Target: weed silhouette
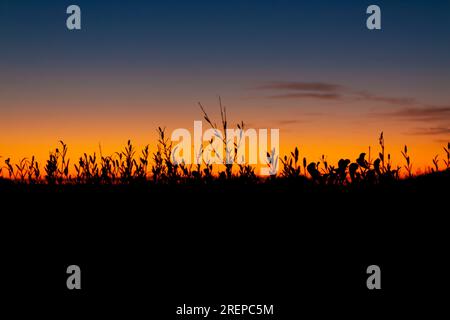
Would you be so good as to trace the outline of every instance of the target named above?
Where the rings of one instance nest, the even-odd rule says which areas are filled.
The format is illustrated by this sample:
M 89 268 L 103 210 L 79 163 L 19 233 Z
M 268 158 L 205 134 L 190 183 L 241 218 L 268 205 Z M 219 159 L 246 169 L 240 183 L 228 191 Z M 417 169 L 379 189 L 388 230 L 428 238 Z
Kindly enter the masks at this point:
M 182 184 L 191 185 L 204 185 L 219 184 L 229 181 L 239 185 L 272 184 L 285 181 L 312 186 L 316 185 L 343 188 L 366 188 L 372 186 L 384 186 L 393 184 L 404 185 L 403 181 L 415 181 L 416 176 L 413 172 L 413 164 L 406 145 L 400 152 L 406 163 L 402 166 L 393 166 L 390 153 L 386 153 L 384 134 L 381 131 L 378 141 L 380 149 L 377 158 L 372 161 L 370 146 L 368 153 L 363 152 L 353 161 L 342 157 L 336 165 L 330 164 L 324 154 L 318 162 L 308 162 L 305 155 L 302 159 L 298 147 L 280 159 L 280 171 L 274 172 L 278 165 L 278 159 L 275 155 L 275 149 L 267 153 L 266 163 L 274 174 L 266 178 L 255 175 L 255 167 L 248 164 L 237 161 L 237 151 L 243 139 L 242 134 L 238 141 L 233 142 L 231 151 L 227 132 L 228 125 L 226 109 L 219 96 L 219 106 L 221 126 L 225 136 L 217 134 L 208 144 L 213 145 L 213 139 L 221 139 L 226 149 L 225 155 L 220 164 L 214 166 L 204 160 L 195 164 L 187 164 L 183 161 L 177 162 L 173 156 L 172 144 L 163 128 L 157 128 L 158 138 L 155 150 L 152 154 L 148 145 L 138 152 L 129 139 L 123 150 L 104 156 L 99 145 L 100 157 L 95 152 L 89 156 L 86 152 L 72 166 L 68 154 L 68 147 L 63 141 L 59 141 L 59 147 L 50 153 L 44 167 L 45 175 L 41 175 L 40 167 L 35 157 L 22 159 L 14 165 L 9 157 L 3 160 L 4 165 L 0 167 L 0 180 L 9 182 L 16 185 L 124 185 L 137 184 L 170 185 Z M 444 148 L 445 154 L 443 160 L 444 166 L 439 166 L 439 154 L 432 159 L 433 168 L 421 176 L 432 176 L 438 174 L 443 175 L 447 185 L 450 169 L 450 142 Z M 204 119 L 214 131 L 219 132 L 219 128 L 208 115 L 203 105 L 199 103 Z M 203 159 L 204 145 L 194 154 L 198 159 Z M 237 124 L 238 129 L 244 130 L 246 124 L 242 122 Z

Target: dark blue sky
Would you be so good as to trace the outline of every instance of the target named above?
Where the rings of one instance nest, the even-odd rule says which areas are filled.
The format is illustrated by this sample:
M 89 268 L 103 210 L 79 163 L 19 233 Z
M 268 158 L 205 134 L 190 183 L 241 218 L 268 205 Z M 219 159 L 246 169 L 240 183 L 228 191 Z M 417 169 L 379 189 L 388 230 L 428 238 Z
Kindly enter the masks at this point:
M 448 56 L 450 45 L 450 1 L 299 1 L 233 0 L 217 1 L 42 1 L 2 0 L 0 10 L 1 66 L 5 68 L 18 65 L 40 67 L 57 62 L 62 66 L 78 64 L 82 67 L 97 66 L 104 64 L 169 67 L 188 66 L 204 68 L 210 65 L 219 65 L 224 67 L 286 65 L 299 64 L 306 62 L 311 65 L 325 63 L 330 66 L 334 62 L 344 67 L 354 67 L 362 63 L 367 67 L 399 67 L 414 64 L 429 67 L 450 68 Z M 365 26 L 365 8 L 374 2 L 382 8 L 382 31 L 369 33 Z M 69 33 L 65 28 L 65 8 L 70 4 L 78 4 L 82 10 L 82 31 Z

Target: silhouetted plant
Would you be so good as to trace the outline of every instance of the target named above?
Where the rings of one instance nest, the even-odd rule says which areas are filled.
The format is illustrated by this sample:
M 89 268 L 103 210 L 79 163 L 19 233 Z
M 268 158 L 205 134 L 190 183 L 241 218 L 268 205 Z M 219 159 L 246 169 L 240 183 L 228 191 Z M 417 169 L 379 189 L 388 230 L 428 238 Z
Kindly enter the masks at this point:
M 15 175 L 13 166 L 12 166 L 10 158 L 6 158 L 8 159 L 5 159 L 6 169 L 8 170 L 9 178 L 11 179 L 15 179 L 16 177 Z
M 408 149 L 406 145 L 404 146 L 404 150 L 401 152 L 406 162 L 406 165 L 404 166 L 407 172 L 409 177 L 412 177 L 412 164 L 410 158 L 410 156 L 408 154 Z
M 158 131 L 159 139 L 150 164 L 150 156 L 149 145 L 144 146 L 139 153 L 129 139 L 123 150 L 104 157 L 100 146 L 100 158 L 95 152 L 89 155 L 85 152 L 73 166 L 75 170 L 75 177 L 71 177 L 70 162 L 68 155 L 68 147 L 63 141 L 59 141 L 60 146 L 50 153 L 44 167 L 45 175 L 42 180 L 39 164 L 34 157 L 21 159 L 17 164 L 13 164 L 10 158 L 4 159 L 4 166 L 0 166 L 0 174 L 7 172 L 9 179 L 18 183 L 24 184 L 46 183 L 50 185 L 61 184 L 124 184 L 152 182 L 156 184 L 175 183 L 192 183 L 208 184 L 214 181 L 220 182 L 234 179 L 246 184 L 255 184 L 282 179 L 309 179 L 320 185 L 327 185 L 339 187 L 377 185 L 384 185 L 400 180 L 399 174 L 401 167 L 393 168 L 390 154 L 385 155 L 386 149 L 383 133 L 380 134 L 379 143 L 381 150 L 378 157 L 372 162 L 369 149 L 369 157 L 366 161 L 366 153 L 360 153 L 354 162 L 344 158 L 340 159 L 336 166 L 330 165 L 325 155 L 321 156 L 320 161 L 308 163 L 307 158 L 300 159 L 300 153 L 297 147 L 288 155 L 281 158 L 282 167 L 279 176 L 273 175 L 268 179 L 258 177 L 255 173 L 255 167 L 245 163 L 238 163 L 235 171 L 232 164 L 225 163 L 225 170 L 219 170 L 213 174 L 213 164 L 206 162 L 203 156 L 203 144 L 196 155 L 198 164 L 186 164 L 184 160 L 178 162 L 173 158 L 172 149 L 172 143 L 165 134 L 165 129 L 159 127 Z M 413 178 L 413 166 L 406 144 L 401 153 L 406 162 L 404 168 L 407 173 L 406 178 Z M 275 173 L 278 166 L 278 159 L 274 149 L 266 155 L 266 163 L 271 173 Z M 444 148 L 445 154 L 443 161 L 445 165 L 445 171 L 449 169 L 450 156 L 449 151 L 450 143 Z M 434 172 L 439 172 L 439 154 L 433 158 L 433 166 L 429 171 Z M 225 108 L 220 104 L 222 125 L 225 130 L 227 126 Z M 241 140 L 233 143 L 234 151 L 234 164 Z M 213 128 L 217 128 L 209 118 L 205 111 L 204 116 Z M 241 123 L 238 129 L 243 129 L 245 124 Z
M 432 160 L 434 167 L 433 169 L 432 167 L 432 171 L 435 172 L 439 171 L 438 161 L 439 163 L 438 155 L 436 155 Z
M 57 180 L 57 170 L 58 156 L 58 152 L 54 152 L 56 153 L 50 153 L 49 158 L 47 161 L 45 168 L 46 175 L 45 178 L 48 184 L 55 184 Z
M 381 161 L 381 164 L 380 171 L 384 171 L 385 169 L 385 148 L 383 132 L 381 132 L 379 139 L 379 143 L 381 147 L 381 152 L 379 153 L 379 157 Z
M 274 148 L 273 150 L 272 148 L 271 152 L 267 152 L 267 156 L 266 163 L 268 167 L 268 171 L 270 175 L 270 179 L 275 179 L 276 177 L 278 165 L 278 157 Z
M 254 174 L 254 168 L 252 171 L 249 165 L 241 162 L 237 158 L 239 149 L 244 141 L 243 133 L 245 130 L 245 123 L 242 121 L 236 125 L 240 133 L 238 137 L 238 141 L 231 141 L 228 135 L 227 129 L 228 127 L 226 108 L 222 103 L 221 96 L 218 97 L 219 103 L 220 119 L 221 121 L 223 136 L 216 123 L 211 120 L 206 111 L 203 105 L 199 102 L 199 106 L 203 114 L 205 120 L 215 132 L 216 134 L 209 142 L 217 156 L 220 156 L 221 152 L 217 152 L 213 146 L 214 139 L 220 139 L 225 147 L 225 156 L 220 160 L 225 168 L 225 172 L 219 171 L 218 177 L 230 179 L 233 177 L 233 167 L 235 163 L 239 166 L 238 175 L 247 175 L 250 179 Z M 271 170 L 278 165 L 278 159 L 272 159 L 271 157 L 273 149 L 269 154 L 267 160 L 270 164 L 268 169 Z M 212 173 L 211 169 L 207 168 L 208 175 Z
M 51 152 L 50 153 L 44 169 L 45 169 L 46 174 L 45 178 L 48 184 L 54 184 L 58 183 L 60 184 L 66 181 L 70 180 L 69 171 L 69 167 L 70 159 L 67 159 L 67 145 L 63 141 L 59 141 L 61 145 L 62 149 L 56 148 L 55 151 Z
M 30 163 L 29 161 L 28 172 L 28 180 L 30 183 L 34 183 L 39 182 L 40 178 L 40 171 L 38 162 L 36 161 L 34 156 L 33 155 Z
M 140 180 L 141 181 L 145 181 L 147 177 L 148 171 L 148 167 L 149 149 L 149 145 L 146 145 L 142 151 L 141 150 L 141 155 L 139 158 L 139 162 L 136 169 L 135 173 L 136 179 Z
M 294 178 L 299 177 L 301 174 L 300 170 L 301 172 L 300 164 L 298 164 L 299 158 L 299 151 L 297 147 L 296 147 L 294 151 L 290 153 L 290 157 L 284 156 L 281 160 L 283 167 L 281 174 L 281 176 L 285 177 Z
M 17 178 L 20 179 L 21 182 L 24 182 L 27 177 L 29 161 L 28 162 L 27 158 L 23 158 L 19 163 L 20 164 L 16 164 L 17 171 L 16 169 L 17 174 Z
M 165 128 L 158 127 L 158 134 L 159 136 L 157 144 L 157 151 L 153 155 L 154 164 L 152 168 L 153 177 L 154 181 L 165 182 L 169 181 L 174 182 L 177 180 L 177 172 L 178 164 L 174 163 L 171 157 L 172 149 L 172 143 L 169 139 L 165 134 Z
M 234 152 L 234 159 L 230 158 L 231 151 L 228 145 L 228 140 L 227 127 L 228 123 L 227 120 L 226 107 L 222 105 L 222 101 L 219 95 L 219 108 L 223 132 L 223 136 L 221 135 L 217 125 L 210 119 L 203 106 L 199 101 L 199 105 L 202 112 L 205 120 L 216 133 L 215 137 L 211 139 L 210 143 L 211 147 L 213 144 L 213 140 L 217 138 L 222 140 L 223 145 L 225 146 L 225 155 L 223 159 L 221 159 L 225 167 L 225 175 L 229 180 L 232 176 L 232 170 L 233 164 L 236 160 L 237 154 L 238 153 Z M 215 154 L 217 155 L 221 154 L 214 149 Z M 235 151 L 238 147 L 234 144 Z M 238 125 L 239 129 L 240 127 L 239 123 Z
M 132 181 L 133 177 L 133 169 L 137 166 L 134 158 L 135 150 L 130 140 L 128 140 L 127 144 L 124 150 L 115 154 L 118 156 L 118 165 L 121 181 L 123 183 L 128 183 Z
M 348 159 L 340 159 L 338 163 L 337 173 L 339 180 L 340 184 L 342 184 L 346 181 L 347 173 L 346 173 L 348 165 L 349 165 L 351 161 Z
M 307 161 L 306 157 L 304 157 L 302 162 L 303 162 L 304 174 L 305 178 L 307 174 Z
M 308 172 L 314 181 L 319 182 L 320 180 L 321 175 L 319 170 L 317 168 L 317 164 L 313 162 L 309 164 L 308 163 L 307 170 Z
M 448 143 L 447 147 L 444 147 L 444 151 L 446 152 L 446 161 L 444 158 L 444 162 L 446 166 L 446 169 L 449 170 L 450 168 L 450 143 Z
M 350 178 L 352 182 L 353 183 L 354 183 L 358 182 L 361 178 L 360 174 L 357 171 L 359 167 L 360 166 L 356 163 L 351 163 L 349 166 L 349 172 Z

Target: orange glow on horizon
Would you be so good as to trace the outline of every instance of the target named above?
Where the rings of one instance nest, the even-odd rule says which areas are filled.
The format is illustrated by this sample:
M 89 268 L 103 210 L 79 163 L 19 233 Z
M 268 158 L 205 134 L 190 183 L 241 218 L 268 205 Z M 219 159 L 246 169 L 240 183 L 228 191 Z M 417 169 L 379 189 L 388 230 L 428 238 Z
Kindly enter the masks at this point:
M 156 126 L 150 129 L 144 129 L 139 124 L 133 127 L 106 130 L 100 126 L 80 133 L 78 131 L 58 129 L 60 134 L 54 136 L 49 132 L 43 129 L 36 133 L 23 132 L 15 138 L 2 131 L 2 139 L 0 143 L 0 160 L 3 167 L 5 159 L 10 158 L 13 163 L 17 163 L 23 158 L 31 158 L 34 154 L 42 169 L 50 153 L 60 146 L 58 141 L 63 140 L 69 147 L 68 155 L 71 160 L 71 170 L 82 154 L 100 154 L 100 146 L 103 155 L 111 155 L 123 149 L 128 139 L 132 141 L 136 148 L 138 155 L 143 147 L 149 143 L 151 154 L 156 151 L 157 135 Z M 300 164 L 304 156 L 308 162 L 322 162 L 322 155 L 324 155 L 329 165 L 336 165 L 340 158 L 347 158 L 354 162 L 358 157 L 360 153 L 366 153 L 366 160 L 369 156 L 369 145 L 372 161 L 377 158 L 380 149 L 378 142 L 379 132 L 375 131 L 359 135 L 346 134 L 336 129 L 335 133 L 330 126 L 327 130 L 320 129 L 320 134 L 304 132 L 304 130 L 286 130 L 280 129 L 280 156 L 288 155 L 298 146 L 300 153 Z M 448 145 L 443 141 L 434 141 L 427 137 L 407 136 L 385 130 L 386 154 L 390 153 L 393 166 L 404 166 L 405 162 L 401 153 L 405 144 L 408 145 L 408 152 L 411 157 L 414 172 L 418 173 L 427 171 L 432 165 L 432 158 L 438 155 L 440 160 L 440 166 L 444 165 L 442 159 L 446 156 L 443 147 Z M 174 128 L 167 127 L 168 137 Z M 190 130 L 193 123 L 189 123 L 185 127 Z

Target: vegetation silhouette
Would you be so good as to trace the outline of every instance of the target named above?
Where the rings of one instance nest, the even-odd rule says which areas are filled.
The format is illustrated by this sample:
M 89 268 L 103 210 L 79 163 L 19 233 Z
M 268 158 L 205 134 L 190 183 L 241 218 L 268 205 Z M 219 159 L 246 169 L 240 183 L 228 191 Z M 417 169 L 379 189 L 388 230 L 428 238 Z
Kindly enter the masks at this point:
M 444 149 L 443 165 L 439 165 L 438 154 L 432 160 L 433 165 L 423 174 L 414 175 L 412 162 L 406 144 L 401 152 L 405 161 L 404 165 L 393 166 L 390 153 L 386 154 L 384 135 L 382 131 L 378 140 L 380 150 L 376 158 L 372 160 L 370 146 L 368 155 L 363 152 L 353 161 L 349 159 L 340 159 L 336 165 L 331 165 L 323 154 L 319 162 L 309 162 L 305 156 L 301 161 L 299 147 L 280 159 L 281 164 L 279 172 L 275 175 L 267 177 L 258 176 L 255 172 L 255 167 L 248 164 L 236 163 L 237 152 L 234 153 L 233 164 L 223 158 L 223 164 L 214 166 L 202 160 L 203 164 L 193 164 L 177 163 L 173 157 L 172 143 L 167 136 L 164 128 L 159 127 L 157 131 L 159 136 L 154 153 L 150 153 L 149 145 L 138 151 L 129 139 L 123 150 L 104 156 L 100 147 L 99 154 L 95 153 L 89 155 L 85 153 L 73 165 L 68 157 L 68 147 L 63 141 L 59 141 L 59 147 L 50 153 L 42 170 L 35 157 L 21 159 L 18 163 L 13 164 L 10 158 L 5 159 L 0 169 L 0 189 L 17 188 L 24 186 L 121 186 L 125 185 L 146 186 L 180 185 L 189 186 L 219 186 L 230 185 L 234 187 L 261 186 L 288 188 L 294 186 L 299 186 L 305 190 L 339 190 L 398 189 L 433 186 L 437 188 L 448 188 L 450 172 L 450 141 Z M 225 146 L 227 141 L 226 130 L 228 126 L 226 111 L 219 97 L 219 104 L 222 129 L 225 134 L 222 138 Z M 218 130 L 218 126 L 211 120 L 202 104 L 198 103 L 204 118 L 212 129 Z M 274 166 L 273 155 L 268 153 L 266 161 L 269 166 Z M 237 124 L 238 129 L 245 130 L 245 123 Z M 233 143 L 236 152 L 239 147 L 240 141 Z M 202 159 L 204 145 L 197 155 Z

